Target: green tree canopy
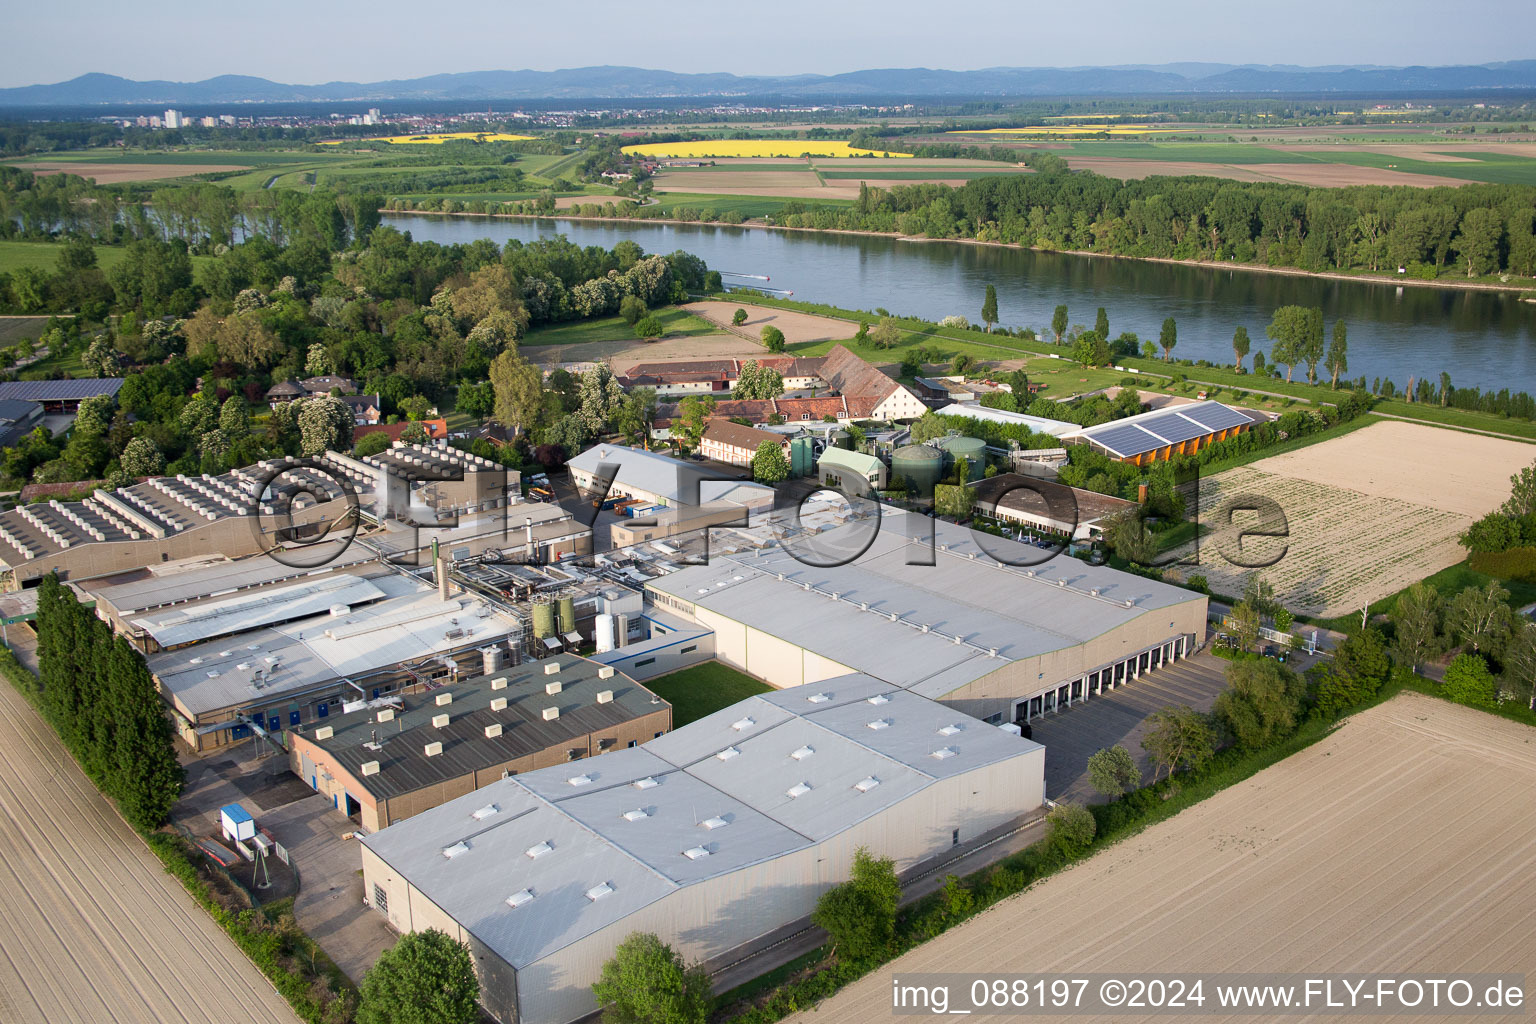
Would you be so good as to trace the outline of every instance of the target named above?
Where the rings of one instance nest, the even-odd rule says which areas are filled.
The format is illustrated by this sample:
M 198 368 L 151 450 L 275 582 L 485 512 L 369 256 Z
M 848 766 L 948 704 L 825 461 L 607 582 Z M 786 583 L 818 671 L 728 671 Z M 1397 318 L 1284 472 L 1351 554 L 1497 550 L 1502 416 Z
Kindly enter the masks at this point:
M 896 915 L 901 893 L 891 858 L 874 858 L 865 847 L 856 850 L 849 880 L 824 892 L 812 916 L 813 923 L 827 931 L 839 955 L 854 962 L 865 962 L 877 959 L 889 950 L 894 939 Z
M 1090 784 L 1101 793 L 1112 796 L 1116 796 L 1138 787 L 1141 781 L 1141 771 L 1134 758 L 1126 748 L 1118 744 L 1109 748 L 1102 748 L 1089 757 L 1086 765 Z
M 592 985 L 594 996 L 602 1008 L 602 1020 L 607 1024 L 705 1024 L 712 1004 L 709 978 L 700 966 L 687 966 L 679 954 L 652 933 L 632 933 L 615 950 L 613 957 L 604 963 L 599 980 Z
M 481 1015 L 477 1004 L 479 985 L 468 948 L 437 929 L 402 934 L 393 947 L 381 954 L 362 981 L 356 1024 L 478 1024 Z

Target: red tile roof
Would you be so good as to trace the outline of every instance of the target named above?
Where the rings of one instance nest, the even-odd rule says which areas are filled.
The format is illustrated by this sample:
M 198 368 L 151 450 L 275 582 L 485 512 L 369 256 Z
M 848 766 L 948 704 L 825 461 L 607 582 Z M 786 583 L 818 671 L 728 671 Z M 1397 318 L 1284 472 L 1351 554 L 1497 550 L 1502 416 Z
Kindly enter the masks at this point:
M 395 424 L 378 424 L 354 427 L 353 436 L 354 444 L 366 435 L 376 433 L 386 433 L 392 442 L 400 440 L 402 434 L 412 424 L 406 420 Z M 449 435 L 446 419 L 419 420 L 429 439 L 434 440 L 444 439 Z

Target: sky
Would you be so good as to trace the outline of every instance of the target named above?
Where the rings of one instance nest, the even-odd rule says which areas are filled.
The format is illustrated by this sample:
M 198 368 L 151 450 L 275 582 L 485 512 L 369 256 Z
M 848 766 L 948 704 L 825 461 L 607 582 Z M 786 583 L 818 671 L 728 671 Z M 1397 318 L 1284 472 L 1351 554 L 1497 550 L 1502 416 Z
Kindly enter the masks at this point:
M 1536 58 L 1536 4 L 1528 0 L 1432 0 L 1101 0 L 1085 4 L 1046 0 L 886 0 L 876 3 L 829 0 L 775 0 L 766 4 L 729 4 L 718 0 L 582 1 L 461 0 L 441 6 L 410 0 L 266 0 L 258 5 L 185 0 L 50 0 L 12 6 L 4 18 L 11 44 L 0 70 L 0 87 L 59 82 L 92 71 L 143 80 L 195 81 L 221 74 L 252 75 L 290 84 L 381 80 L 459 71 L 563 68 L 610 64 L 680 71 L 749 74 L 835 73 L 869 68 L 924 67 L 960 70 L 999 66 L 1068 66 L 1210 61 L 1226 63 L 1442 65 Z

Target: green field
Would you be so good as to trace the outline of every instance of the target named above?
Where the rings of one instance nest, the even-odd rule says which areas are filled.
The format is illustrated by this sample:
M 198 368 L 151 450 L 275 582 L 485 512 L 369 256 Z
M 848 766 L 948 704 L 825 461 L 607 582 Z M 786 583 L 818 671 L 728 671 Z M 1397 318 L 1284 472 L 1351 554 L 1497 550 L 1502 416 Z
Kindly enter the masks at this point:
M 47 242 L 0 241 L 0 272 L 8 272 L 24 267 L 33 267 L 50 271 L 57 269 L 57 259 L 62 246 Z M 98 265 L 104 270 L 108 270 L 122 259 L 122 249 L 106 246 L 99 246 L 95 248 Z
M 834 199 L 817 199 L 700 194 L 668 192 L 656 194 L 657 203 L 651 204 L 666 212 L 681 207 L 713 211 L 718 214 L 735 211 L 748 218 L 758 218 L 778 213 L 787 204 L 795 203 L 804 206 L 851 206 L 854 200 Z
M 578 321 L 530 330 L 520 343 L 520 347 L 580 344 L 599 342 L 634 342 L 638 340 L 633 329 L 619 316 Z M 651 314 L 661 320 L 666 329 L 665 337 L 695 337 L 722 333 L 720 328 L 680 309 L 673 307 L 656 310 Z
M 1316 155 L 1323 162 L 1395 170 L 1403 172 L 1502 184 L 1536 185 L 1536 159 L 1510 154 L 1467 152 L 1456 146 L 1447 146 L 1447 152 L 1476 162 L 1429 162 L 1404 158 L 1384 153 L 1349 151 Z
M 673 706 L 673 729 L 697 720 L 749 697 L 772 691 L 772 687 L 718 662 L 712 661 L 678 671 L 646 682 L 647 687 Z
M 37 339 L 45 329 L 51 317 L 47 316 L 2 316 L 0 320 L 0 347 L 8 346 L 24 339 Z
M 1144 143 L 1122 142 L 1074 142 L 1069 149 L 1072 155 L 1091 157 L 1110 157 L 1131 159 L 1239 164 L 1329 162 L 1313 153 L 1288 152 L 1280 148 L 1270 148 L 1257 144 L 1229 143 Z

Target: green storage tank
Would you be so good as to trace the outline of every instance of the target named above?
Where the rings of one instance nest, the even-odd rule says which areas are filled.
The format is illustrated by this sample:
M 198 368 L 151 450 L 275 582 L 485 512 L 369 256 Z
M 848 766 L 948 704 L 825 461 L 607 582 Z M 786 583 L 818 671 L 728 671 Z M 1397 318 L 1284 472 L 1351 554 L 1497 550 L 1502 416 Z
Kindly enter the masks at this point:
M 790 476 L 795 477 L 804 477 L 812 474 L 815 469 L 815 456 L 812 438 L 804 435 L 790 439 Z
M 842 428 L 832 428 L 827 433 L 827 442 L 829 446 L 853 451 L 853 440 L 850 432 Z
M 968 459 L 968 481 L 976 481 L 984 478 L 986 463 L 986 445 L 984 441 L 975 438 L 960 436 L 950 436 L 937 440 L 945 453 L 945 471 L 952 471 L 960 458 Z
M 576 627 L 574 600 L 573 596 L 564 596 L 559 599 L 558 608 L 559 629 L 562 635 L 575 631 Z
M 905 480 L 916 496 L 927 498 L 932 496 L 934 486 L 941 481 L 945 458 L 944 452 L 928 445 L 915 444 L 900 448 L 893 453 L 891 463 L 891 478 Z
M 555 613 L 553 605 L 546 600 L 534 601 L 532 608 L 534 637 L 538 639 L 544 639 L 555 635 Z

